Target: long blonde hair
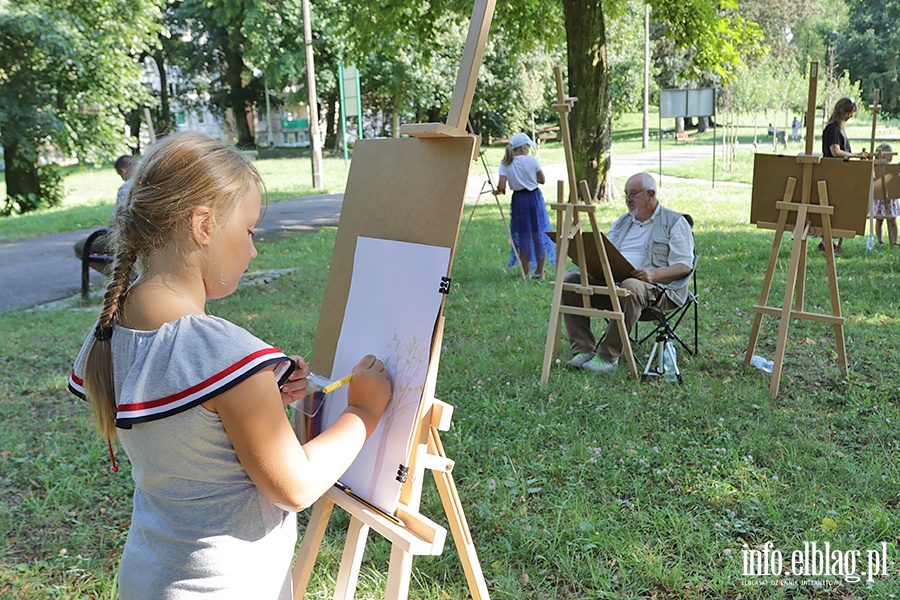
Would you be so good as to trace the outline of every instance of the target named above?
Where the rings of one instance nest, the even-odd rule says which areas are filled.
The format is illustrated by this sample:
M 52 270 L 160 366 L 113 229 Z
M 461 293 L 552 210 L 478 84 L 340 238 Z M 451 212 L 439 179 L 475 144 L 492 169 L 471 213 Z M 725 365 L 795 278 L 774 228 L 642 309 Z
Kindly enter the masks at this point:
M 111 440 L 115 435 L 116 404 L 112 365 L 111 338 L 118 314 L 126 299 L 136 268 L 140 268 L 153 253 L 163 248 L 187 248 L 190 241 L 188 224 L 194 209 L 203 206 L 209 207 L 215 220 L 220 223 L 224 222 L 247 192 L 257 186 L 266 195 L 259 172 L 236 150 L 197 132 L 184 132 L 171 135 L 157 142 L 140 162 L 127 199 L 117 206 L 110 221 L 111 235 L 115 250 L 113 273 L 107 287 L 93 342 L 86 357 L 84 372 L 84 386 L 93 410 L 98 429 Z

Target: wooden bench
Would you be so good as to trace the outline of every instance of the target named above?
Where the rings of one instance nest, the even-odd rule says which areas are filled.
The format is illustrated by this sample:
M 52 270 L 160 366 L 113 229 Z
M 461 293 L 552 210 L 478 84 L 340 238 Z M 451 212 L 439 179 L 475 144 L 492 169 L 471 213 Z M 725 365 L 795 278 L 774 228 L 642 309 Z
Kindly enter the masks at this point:
M 81 290 L 82 298 L 86 299 L 89 295 L 90 281 L 89 269 L 93 268 L 99 272 L 107 276 L 111 275 L 112 264 L 114 260 L 114 255 L 92 251 L 92 246 L 97 239 L 108 232 L 108 228 L 101 228 L 92 232 L 85 241 L 81 261 Z
M 695 138 L 690 136 L 687 132 L 676 132 L 676 142 L 682 142 L 687 143 L 695 141 Z

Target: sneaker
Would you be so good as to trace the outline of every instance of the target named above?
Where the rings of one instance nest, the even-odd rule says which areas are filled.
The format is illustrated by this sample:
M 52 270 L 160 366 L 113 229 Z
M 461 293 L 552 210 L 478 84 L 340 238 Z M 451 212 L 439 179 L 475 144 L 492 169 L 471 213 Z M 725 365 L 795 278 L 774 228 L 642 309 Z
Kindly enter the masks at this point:
M 566 366 L 570 368 L 582 368 L 584 364 L 590 361 L 595 355 L 591 352 L 583 352 L 576 355 L 566 363 Z
M 599 373 L 608 372 L 614 370 L 617 366 L 617 360 L 609 362 L 596 355 L 594 355 L 590 360 L 581 365 L 581 369 Z
M 532 273 L 530 276 L 531 279 L 537 281 L 543 281 L 545 277 L 543 273 L 537 274 L 539 273 Z

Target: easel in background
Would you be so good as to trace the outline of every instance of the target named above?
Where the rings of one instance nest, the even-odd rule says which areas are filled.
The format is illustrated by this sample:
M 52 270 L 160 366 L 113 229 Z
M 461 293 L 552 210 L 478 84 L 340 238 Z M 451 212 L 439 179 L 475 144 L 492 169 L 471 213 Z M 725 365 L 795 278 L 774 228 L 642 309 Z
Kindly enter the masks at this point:
M 877 158 L 874 162 L 874 169 L 873 200 L 881 200 L 886 203 L 889 199 L 900 198 L 900 164 L 890 164 L 885 161 Z M 870 208 L 870 217 L 872 217 L 872 212 Z
M 499 198 L 498 193 L 493 181 L 491 171 L 484 157 L 485 150 L 479 150 L 478 157 L 483 167 L 486 175 L 486 180 L 482 185 L 474 206 L 467 221 L 466 225 L 457 243 L 457 248 L 461 247 L 477 208 L 481 197 L 486 194 L 491 194 L 494 198 L 497 204 L 508 238 L 511 250 L 516 259 L 521 274 L 524 279 L 527 276 L 519 254 L 514 242 L 509 224 L 508 223 Z
M 465 198 L 465 188 L 479 139 L 464 130 L 496 0 L 476 0 L 447 123 L 418 124 L 401 127 L 400 132 L 413 138 L 359 140 L 351 167 L 323 305 L 332 308 L 321 315 L 314 345 L 313 369 L 330 374 L 349 287 L 356 239 L 363 236 L 451 247 L 451 266 Z M 490 598 L 452 475 L 453 461 L 446 456 L 438 432 L 449 428 L 453 408 L 434 398 L 444 322 L 439 315 L 432 340 L 431 355 L 411 445 L 408 470 L 397 474 L 402 484 L 399 506 L 393 514 L 387 515 L 333 487 L 314 505 L 293 571 L 294 599 L 303 599 L 333 506 L 338 505 L 351 516 L 336 586 L 334 598 L 350 600 L 354 595 L 368 532 L 373 530 L 392 543 L 385 599 L 408 598 L 413 556 L 441 554 L 447 531 L 419 513 L 425 468 L 432 470 L 472 597 L 477 600 Z M 394 163 L 416 165 L 415 173 L 384 179 Z M 428 177 L 436 191 L 424 199 L 420 189 L 422 176 Z
M 576 179 L 569 127 L 569 113 L 577 98 L 564 96 L 561 68 L 555 67 L 554 71 L 557 91 L 557 102 L 551 106 L 560 114 L 560 128 L 565 151 L 569 188 L 569 201 L 564 203 L 564 185 L 562 181 L 558 181 L 557 202 L 550 205 L 557 213 L 557 267 L 551 306 L 551 312 L 540 381 L 543 386 L 547 384 L 552 363 L 558 355 L 561 342 L 561 315 L 568 314 L 604 318 L 616 323 L 623 342 L 625 356 L 632 376 L 638 378 L 638 370 L 630 346 L 629 333 L 626 328 L 619 297 L 629 295 L 628 291 L 617 287 L 602 238 L 590 192 L 586 181 L 581 181 L 580 187 L 576 186 Z M 575 262 L 580 272 L 580 284 L 564 283 L 567 267 L 566 263 L 570 245 L 574 239 L 576 247 Z M 587 245 L 596 253 L 602 273 L 594 273 L 595 278 L 602 275 L 603 283 L 593 285 L 589 280 Z M 562 291 L 571 291 L 581 294 L 584 303 L 582 307 L 565 305 L 562 301 Z M 609 296 L 611 310 L 592 308 L 591 298 L 595 293 Z M 591 226 L 591 232 L 584 232 L 580 213 L 587 213 Z M 579 194 L 582 203 L 578 202 Z
M 875 147 L 875 139 L 877 120 L 877 116 L 880 111 L 881 107 L 879 103 L 880 95 L 880 89 L 874 89 L 874 102 L 868 106 L 872 111 L 872 126 L 870 142 L 870 150 L 869 152 L 870 158 L 874 159 Z M 875 225 L 874 210 L 874 185 L 869 198 L 869 233 L 866 248 L 867 252 L 873 250 L 875 241 L 874 229 Z M 873 162 L 873 177 L 875 177 L 874 164 Z
M 865 214 L 860 220 L 863 192 L 872 182 L 870 163 L 862 161 L 851 162 L 838 159 L 825 159 L 813 152 L 818 61 L 812 61 L 810 70 L 805 153 L 794 157 L 757 154 L 755 160 L 751 215 L 751 222 L 762 228 L 776 230 L 759 302 L 753 309 L 755 314 L 744 363 L 748 365 L 756 349 L 763 315 L 780 316 L 773 371 L 769 390 L 772 397 L 778 394 L 790 318 L 828 323 L 833 326 L 837 349 L 838 361 L 842 374 L 847 376 L 847 364 L 843 327 L 833 246 L 830 242 L 833 236 L 849 237 L 865 234 Z M 812 233 L 821 233 L 825 240 L 826 269 L 832 308 L 831 314 L 804 312 L 805 278 L 808 236 Z M 792 226 L 792 244 L 783 305 L 779 307 L 767 306 L 782 238 L 788 226 Z M 793 201 L 799 164 L 800 202 Z M 771 201 L 782 193 L 779 185 L 786 178 L 781 201 Z M 837 227 L 832 227 L 832 216 L 839 222 Z M 828 201 L 830 197 L 840 210 Z M 795 309 L 791 309 L 791 302 L 795 300 Z M 814 193 L 819 201 L 813 204 Z

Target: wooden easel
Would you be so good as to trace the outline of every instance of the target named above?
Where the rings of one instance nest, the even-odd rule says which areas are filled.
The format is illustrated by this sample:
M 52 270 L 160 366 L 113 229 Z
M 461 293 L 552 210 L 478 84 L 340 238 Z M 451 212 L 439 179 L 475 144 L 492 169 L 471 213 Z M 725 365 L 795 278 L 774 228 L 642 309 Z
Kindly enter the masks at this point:
M 811 204 L 813 166 L 819 164 L 823 157 L 813 152 L 818 61 L 812 61 L 810 70 L 805 153 L 798 156 L 795 160 L 802 165 L 801 202 L 792 201 L 797 181 L 796 177 L 788 177 L 782 200 L 777 202 L 778 218 L 774 225 L 775 235 L 759 301 L 753 308 L 755 315 L 744 363 L 748 365 L 756 349 L 763 315 L 780 316 L 773 371 L 769 390 L 772 397 L 778 394 L 790 319 L 794 318 L 829 323 L 833 326 L 837 349 L 838 361 L 843 375 L 847 376 L 847 364 L 843 326 L 845 320 L 841 314 L 834 250 L 831 242 L 833 234 L 849 238 L 856 235 L 855 231 L 832 229 L 833 206 L 829 205 L 827 184 L 825 180 L 816 181 L 819 204 Z M 811 215 L 821 215 L 821 233 L 825 242 L 826 268 L 832 307 L 832 314 L 819 314 L 804 311 L 805 276 L 808 236 L 811 232 Z M 774 307 L 767 304 L 781 242 L 792 213 L 795 217 L 792 233 L 792 244 L 783 307 Z M 758 227 L 771 228 L 773 224 L 757 221 Z M 793 299 L 796 308 L 790 308 Z
M 564 96 L 561 68 L 557 66 L 554 70 L 557 90 L 557 102 L 551 106 L 560 114 L 560 126 L 565 152 L 569 186 L 569 202 L 563 202 L 563 181 L 558 182 L 558 201 L 550 205 L 557 213 L 557 268 L 554 282 L 550 318 L 540 381 L 543 386 L 547 384 L 552 363 L 558 355 L 561 342 L 561 315 L 570 314 L 607 319 L 616 323 L 624 346 L 623 353 L 626 358 L 632 376 L 638 378 L 637 366 L 630 347 L 630 341 L 619 297 L 630 295 L 627 290 L 616 287 L 606 250 L 601 238 L 601 230 L 597 222 L 595 209 L 587 183 L 583 181 L 577 187 L 569 126 L 569 113 L 577 98 Z M 584 235 L 592 236 L 603 273 L 603 284 L 592 284 L 589 279 Z M 574 240 L 577 250 L 575 261 L 580 271 L 580 280 L 578 284 L 564 283 L 569 246 Z M 562 304 L 562 291 L 573 291 L 582 295 L 583 307 Z M 592 308 L 591 297 L 594 293 L 609 296 L 611 310 Z M 582 229 L 581 213 L 587 213 L 592 231 L 586 232 Z
M 315 503 L 293 570 L 294 598 L 298 600 L 304 597 L 329 518 L 336 504 L 351 516 L 333 598 L 351 600 L 354 596 L 368 532 L 372 529 L 392 544 L 385 599 L 404 599 L 408 597 L 413 557 L 417 555 L 437 555 L 442 553 L 447 530 L 419 513 L 425 469 L 432 470 L 472 597 L 477 600 L 490 598 L 451 471 L 455 463 L 445 454 L 438 432 L 449 429 L 453 408 L 434 398 L 444 323 L 443 317 L 439 317 L 435 328 L 426 380 L 412 439 L 408 470 L 397 475 L 402 484 L 398 509 L 392 514 L 386 514 L 334 487 Z M 437 145 L 454 147 L 451 156 L 459 158 L 461 148 L 469 149 L 465 164 L 470 165 L 479 139 L 466 133 L 465 126 L 496 0 L 476 0 L 447 123 L 416 124 L 402 127 L 400 132 L 416 138 L 443 138 Z M 459 206 L 445 207 L 445 214 L 415 214 L 399 225 L 389 218 L 375 224 L 355 215 L 342 215 L 338 235 L 352 236 L 363 230 L 375 237 L 384 237 L 384 232 L 402 230 L 409 241 L 417 241 L 427 224 L 435 220 L 444 223 L 456 219 L 452 228 L 442 227 L 441 239 L 428 241 L 453 249 L 461 216 L 465 182 L 452 181 L 459 186 Z M 413 154 L 430 151 L 439 159 L 442 151 L 429 143 L 402 140 L 380 140 L 388 150 L 404 150 Z M 352 196 L 355 203 L 362 196 L 377 208 L 389 206 L 392 191 L 358 195 L 359 187 L 354 187 Z M 419 188 L 418 181 L 401 180 L 396 184 L 406 195 Z M 345 201 L 345 212 L 351 190 L 367 173 L 355 179 L 352 166 Z M 336 321 L 330 327 L 339 327 L 341 315 L 323 315 L 320 320 Z M 345 256 L 332 258 L 332 268 L 346 264 Z M 360 162 L 370 168 L 377 161 Z M 318 334 L 315 349 L 320 342 Z
M 879 103 L 880 95 L 880 89 L 874 89 L 874 102 L 868 106 L 872 112 L 872 125 L 870 141 L 870 148 L 869 155 L 874 160 L 875 146 L 875 138 L 877 123 L 877 116 L 880 111 L 881 107 Z M 875 230 L 874 203 L 874 187 L 873 185 L 869 198 L 869 206 L 868 210 L 869 222 L 869 231 L 867 243 L 867 252 L 874 248 Z M 875 163 L 873 163 L 873 177 L 876 177 Z M 882 174 L 885 172 L 882 168 Z

